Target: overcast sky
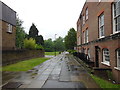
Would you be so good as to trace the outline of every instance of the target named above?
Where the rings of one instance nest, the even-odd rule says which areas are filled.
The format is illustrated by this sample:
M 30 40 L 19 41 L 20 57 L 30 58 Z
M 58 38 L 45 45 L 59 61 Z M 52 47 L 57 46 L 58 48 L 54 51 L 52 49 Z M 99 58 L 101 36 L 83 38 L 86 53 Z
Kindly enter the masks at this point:
M 63 36 L 67 35 L 68 30 L 73 27 L 74 28 L 76 29 L 76 23 L 77 21 L 83 6 L 85 2 L 85 0 L 0 0 L 16 11 L 19 17 L 23 22 L 24 20 L 23 27 L 25 28 L 25 32 L 29 33 L 29 29 L 33 22 L 37 26 L 40 35 L 43 35 L 44 39 L 46 39 L 50 38 L 54 39 L 56 33 L 58 38 L 58 36 L 60 36 L 65 37 Z

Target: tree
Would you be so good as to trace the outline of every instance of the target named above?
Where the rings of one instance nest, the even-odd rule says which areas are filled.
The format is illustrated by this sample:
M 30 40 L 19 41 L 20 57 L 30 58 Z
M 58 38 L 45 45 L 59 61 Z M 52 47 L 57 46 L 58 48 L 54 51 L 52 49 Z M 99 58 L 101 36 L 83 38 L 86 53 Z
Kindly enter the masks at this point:
M 57 38 L 54 42 L 54 48 L 56 48 L 56 51 L 64 51 L 65 49 L 64 43 L 64 39 L 61 37 Z
M 38 32 L 39 32 L 35 25 L 32 23 L 32 27 L 31 25 L 29 32 L 29 37 L 32 38 L 36 38 L 38 36 Z
M 36 38 L 36 43 L 43 46 L 44 44 L 43 36 L 42 35 L 38 35 Z
M 44 47 L 46 52 L 53 52 L 54 50 L 54 44 L 51 38 L 49 38 L 49 39 L 44 41 Z
M 76 32 L 74 28 L 71 28 L 68 32 L 68 34 L 65 38 L 65 45 L 66 49 L 70 49 L 73 50 L 76 45 L 76 39 L 77 41 Z
M 24 28 L 23 26 L 22 28 L 23 21 L 18 18 L 20 17 L 17 17 L 16 22 L 16 47 L 19 48 L 23 48 L 24 42 L 24 40 L 27 34 L 25 33 Z
M 40 45 L 36 44 L 36 43 L 35 39 L 31 38 L 28 39 L 27 37 L 24 41 L 24 47 L 25 49 L 36 50 L 42 50 L 45 49 L 41 46 L 43 45 Z
M 24 48 L 29 49 L 35 49 L 36 47 L 36 41 L 32 38 L 27 39 L 27 37 L 24 41 Z
M 43 46 L 44 44 L 44 40 L 42 35 L 38 35 L 38 31 L 39 32 L 35 25 L 33 23 L 31 27 L 30 26 L 29 34 L 29 38 L 34 38 L 36 41 L 36 43 Z
M 53 42 L 51 38 L 49 38 L 49 39 L 44 41 L 44 45 L 45 51 L 50 52 L 52 52 L 56 50 L 57 51 L 64 51 L 65 50 L 64 39 L 61 37 L 60 37 L 55 40 Z

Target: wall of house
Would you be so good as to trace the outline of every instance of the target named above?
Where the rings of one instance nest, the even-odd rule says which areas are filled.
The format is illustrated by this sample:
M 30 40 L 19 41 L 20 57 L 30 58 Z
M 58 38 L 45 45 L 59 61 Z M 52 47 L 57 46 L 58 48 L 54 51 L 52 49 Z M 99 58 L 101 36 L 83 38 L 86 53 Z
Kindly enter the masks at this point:
M 3 66 L 15 63 L 20 61 L 34 58 L 43 57 L 44 57 L 44 51 L 42 50 L 4 50 L 6 51 L 2 51 L 2 64 Z
M 82 9 L 81 15 L 85 15 L 85 11 L 88 6 L 88 12 L 89 10 L 88 15 L 88 19 L 85 23 L 85 24 L 80 27 L 82 27 L 82 31 L 83 33 L 86 29 L 87 27 L 88 29 L 89 37 L 89 41 L 91 41 L 95 40 L 99 38 L 99 31 L 98 24 L 98 20 L 99 14 L 100 16 L 103 12 L 105 17 L 105 25 L 104 23 L 105 27 L 104 26 L 105 30 L 105 36 L 110 36 L 108 35 L 112 34 L 112 24 L 111 22 L 112 18 L 111 14 L 112 16 L 111 6 L 111 2 L 102 2 L 104 3 L 100 2 L 102 3 L 96 2 L 87 2 L 84 6 L 83 11 Z M 84 41 L 82 37 L 82 42 L 84 45 Z
M 112 23 L 112 3 L 110 2 L 89 2 L 85 3 L 85 4 L 81 13 L 81 15 L 85 15 L 85 11 L 88 6 L 88 19 L 83 26 L 82 24 L 81 27 L 81 31 L 82 31 L 81 35 L 82 40 L 82 44 L 79 46 L 78 47 L 79 50 L 77 51 L 81 51 L 84 47 L 86 55 L 87 53 L 88 47 L 90 50 L 90 60 L 96 62 L 96 58 L 95 51 L 95 46 L 98 46 L 100 49 L 98 53 L 99 53 L 98 57 L 99 61 L 99 68 L 111 68 L 113 73 L 114 79 L 115 80 L 118 82 L 120 82 L 120 70 L 116 69 L 115 68 L 117 64 L 116 54 L 115 50 L 119 48 L 120 48 L 120 38 L 114 39 L 112 39 L 101 41 L 98 40 L 103 40 L 99 38 L 99 24 L 98 20 L 100 15 L 103 13 L 104 13 L 104 29 L 105 37 L 110 36 L 112 36 L 113 32 Z M 106 65 L 100 62 L 103 62 L 103 50 L 104 48 L 108 48 L 110 52 L 110 66 Z M 85 32 L 86 28 L 88 28 L 88 41 L 92 43 L 88 43 L 86 44 L 84 43 L 84 39 L 83 32 Z M 82 22 L 82 18 L 80 19 L 79 17 L 80 21 L 79 22 Z M 95 41 L 97 40 L 97 42 L 93 42 Z M 96 63 L 95 64 L 94 66 L 96 66 Z M 76 23 L 78 24 L 80 23 Z M 119 37 L 118 35 L 117 37 Z
M 2 48 L 2 21 L 0 19 L 0 51 Z
M 8 23 L 3 21 L 2 22 L 2 49 L 5 50 L 11 50 L 15 49 L 15 44 L 16 36 L 15 38 L 16 34 L 16 28 L 17 27 L 13 26 L 12 33 L 7 32 L 8 28 Z
M 16 28 L 16 12 L 4 3 L 1 1 L 0 2 L 0 8 L 1 6 L 0 11 L 0 23 L 2 23 L 0 26 L 2 33 L 1 32 L 2 36 L 1 34 L 2 38 L 1 37 L 2 40 L 2 49 L 5 50 L 11 50 L 15 49 L 15 42 Z M 8 24 L 12 25 L 12 33 L 9 33 L 7 32 L 8 28 Z
M 120 47 L 120 39 L 115 39 L 117 40 L 109 40 L 104 42 L 92 43 L 91 44 L 82 46 L 82 49 L 83 47 L 86 51 L 89 47 L 90 51 L 90 57 L 91 55 L 90 60 L 96 62 L 95 56 L 96 58 L 95 53 L 95 46 L 98 46 L 100 49 L 98 53 L 99 53 L 99 60 L 98 58 L 99 62 L 99 68 L 108 68 L 112 69 L 112 71 L 114 78 L 113 76 L 114 80 L 116 80 L 118 83 L 120 80 L 120 76 L 119 78 L 120 74 L 120 70 L 114 68 L 117 66 L 117 59 L 115 58 L 117 58 L 116 54 L 116 50 Z M 100 62 L 103 62 L 103 49 L 105 48 L 109 49 L 110 55 L 110 66 L 107 65 Z M 96 63 L 93 65 L 96 66 Z

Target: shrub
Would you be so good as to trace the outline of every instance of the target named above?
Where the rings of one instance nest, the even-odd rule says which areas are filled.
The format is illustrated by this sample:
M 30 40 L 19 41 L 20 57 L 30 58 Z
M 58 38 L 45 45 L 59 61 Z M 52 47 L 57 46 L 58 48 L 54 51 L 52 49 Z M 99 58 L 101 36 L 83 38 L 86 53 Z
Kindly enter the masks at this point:
M 74 50 L 66 50 L 70 53 L 73 54 L 73 53 L 78 51 Z
M 40 45 L 36 44 L 35 47 L 35 49 L 39 50 L 43 50 L 44 49 L 42 45 Z
M 109 79 L 112 80 L 113 80 L 113 78 L 112 71 L 106 71 Z
M 24 48 L 29 49 L 36 49 L 36 42 L 33 38 L 27 39 L 27 37 L 24 41 Z

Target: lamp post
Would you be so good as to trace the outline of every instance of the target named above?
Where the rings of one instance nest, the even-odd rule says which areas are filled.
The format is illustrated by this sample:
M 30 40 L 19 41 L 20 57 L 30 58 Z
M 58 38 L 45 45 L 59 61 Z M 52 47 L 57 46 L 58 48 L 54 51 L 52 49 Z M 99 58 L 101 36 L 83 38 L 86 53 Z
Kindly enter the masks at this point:
M 55 57 L 56 55 L 56 46 L 55 44 Z M 56 35 L 58 34 L 55 34 L 55 41 L 56 39 Z M 56 41 L 54 43 L 56 44 Z

